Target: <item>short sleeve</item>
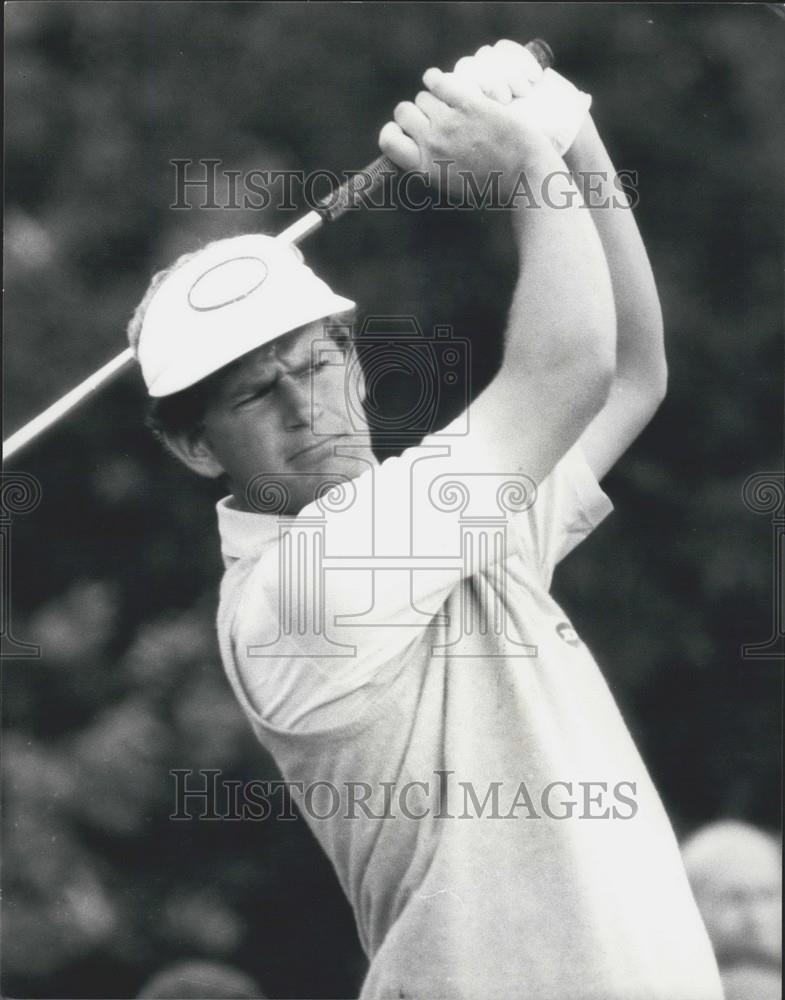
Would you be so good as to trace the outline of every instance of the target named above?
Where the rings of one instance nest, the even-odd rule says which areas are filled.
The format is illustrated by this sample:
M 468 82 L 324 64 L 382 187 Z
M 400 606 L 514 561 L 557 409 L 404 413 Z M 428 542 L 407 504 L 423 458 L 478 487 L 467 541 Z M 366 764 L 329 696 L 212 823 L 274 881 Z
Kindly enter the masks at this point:
M 512 518 L 512 525 L 519 552 L 524 561 L 536 568 L 546 588 L 549 589 L 555 567 L 613 511 L 612 502 L 602 489 L 589 465 L 579 444 L 575 444 L 562 458 L 537 489 L 535 497 L 528 509 Z

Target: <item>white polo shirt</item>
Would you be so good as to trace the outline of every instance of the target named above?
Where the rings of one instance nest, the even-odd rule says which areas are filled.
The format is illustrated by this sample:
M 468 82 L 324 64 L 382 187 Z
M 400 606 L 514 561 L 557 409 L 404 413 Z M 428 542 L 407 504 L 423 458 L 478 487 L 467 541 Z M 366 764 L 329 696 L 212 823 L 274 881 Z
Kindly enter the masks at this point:
M 720 1000 L 722 992 L 711 948 L 686 879 L 669 820 L 598 667 L 549 591 L 554 566 L 613 509 L 576 445 L 535 492 L 522 476 L 497 476 L 487 455 L 467 467 L 465 448 L 457 464 L 439 434 L 355 479 L 342 499 L 337 490 L 290 518 L 234 510 L 228 498 L 217 505 L 225 569 L 217 624 L 225 670 L 258 738 L 272 752 L 286 780 L 303 784 L 292 794 L 331 861 L 354 910 L 361 941 L 371 963 L 361 998 L 592 1000 Z

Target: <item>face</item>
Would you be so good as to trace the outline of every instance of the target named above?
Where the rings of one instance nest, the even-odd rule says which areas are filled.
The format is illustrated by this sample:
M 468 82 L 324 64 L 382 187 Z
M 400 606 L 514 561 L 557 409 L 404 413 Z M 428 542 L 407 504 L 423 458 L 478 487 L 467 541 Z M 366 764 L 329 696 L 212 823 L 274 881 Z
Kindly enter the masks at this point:
M 290 497 L 281 513 L 296 513 L 338 479 L 355 478 L 377 462 L 372 452 L 370 435 L 360 402 L 364 393 L 361 371 L 349 343 L 338 345 L 326 337 L 323 319 L 263 346 L 228 367 L 219 380 L 205 410 L 202 431 L 191 447 L 201 465 L 195 470 L 210 476 L 227 474 L 237 505 L 242 509 L 260 510 L 257 498 L 265 484 L 283 481 Z M 352 454 L 338 454 L 344 448 Z
M 781 964 L 781 904 L 782 882 L 779 849 L 772 843 L 765 843 L 756 837 L 738 843 L 738 853 L 731 857 L 718 857 L 713 868 L 695 882 L 695 896 L 718 959 L 723 964 L 732 964 L 741 961 L 760 961 Z

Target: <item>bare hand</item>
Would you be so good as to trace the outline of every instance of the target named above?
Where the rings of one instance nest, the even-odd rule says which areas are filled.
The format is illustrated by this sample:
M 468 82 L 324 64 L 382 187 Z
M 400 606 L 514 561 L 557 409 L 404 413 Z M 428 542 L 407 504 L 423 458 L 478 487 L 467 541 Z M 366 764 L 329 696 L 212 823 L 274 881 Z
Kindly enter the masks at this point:
M 487 97 L 477 82 L 454 73 L 446 73 L 432 67 L 422 76 L 427 89 L 417 94 L 414 102 L 402 102 L 395 108 L 394 119 L 382 128 L 379 138 L 380 147 L 401 169 L 423 171 L 433 180 L 440 176 L 437 161 L 449 161 L 452 175 L 460 171 L 471 171 L 481 185 L 492 170 L 500 171 L 503 181 L 513 182 L 527 161 L 547 141 L 524 101 L 503 104 Z
M 521 115 L 529 127 L 536 125 L 548 138 L 558 154 L 563 155 L 569 149 L 588 116 L 591 98 L 551 68 L 544 71 L 532 54 L 524 46 L 504 38 L 493 46 L 483 46 L 473 55 L 457 60 L 454 71 L 464 81 L 478 85 L 486 96 L 508 107 L 513 113 Z

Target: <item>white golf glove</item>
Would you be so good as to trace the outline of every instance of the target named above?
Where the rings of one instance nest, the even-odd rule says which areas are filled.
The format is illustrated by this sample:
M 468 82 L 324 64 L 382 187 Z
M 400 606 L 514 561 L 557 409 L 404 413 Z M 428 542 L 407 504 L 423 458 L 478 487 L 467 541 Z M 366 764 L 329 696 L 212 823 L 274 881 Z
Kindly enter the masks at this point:
M 565 78 L 552 69 L 543 70 L 533 55 L 523 45 L 504 39 L 491 46 L 483 46 L 472 56 L 460 58 L 454 68 L 454 74 L 478 85 L 487 97 L 515 107 L 520 102 L 521 113 L 528 123 L 540 128 L 549 139 L 560 157 L 570 148 L 584 121 L 591 105 L 591 96 L 581 91 Z

